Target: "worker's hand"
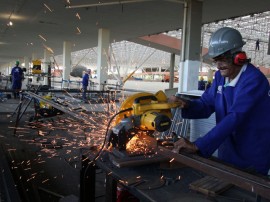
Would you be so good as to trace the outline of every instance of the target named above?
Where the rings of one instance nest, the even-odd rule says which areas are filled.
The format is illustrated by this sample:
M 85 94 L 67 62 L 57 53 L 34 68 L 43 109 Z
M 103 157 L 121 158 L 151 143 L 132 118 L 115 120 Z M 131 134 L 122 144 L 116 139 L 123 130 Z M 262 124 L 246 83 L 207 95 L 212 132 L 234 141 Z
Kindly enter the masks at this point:
M 172 152 L 177 153 L 181 152 L 179 151 L 184 151 L 190 153 L 196 153 L 198 150 L 197 146 L 193 143 L 192 143 L 188 140 L 184 138 L 180 138 L 177 142 L 174 143 L 174 150 L 173 148 Z
M 179 107 L 182 108 L 187 108 L 188 106 L 188 102 L 185 100 L 180 98 L 173 95 L 172 97 L 171 95 L 168 99 L 168 102 L 171 103 L 175 103 L 179 104 Z

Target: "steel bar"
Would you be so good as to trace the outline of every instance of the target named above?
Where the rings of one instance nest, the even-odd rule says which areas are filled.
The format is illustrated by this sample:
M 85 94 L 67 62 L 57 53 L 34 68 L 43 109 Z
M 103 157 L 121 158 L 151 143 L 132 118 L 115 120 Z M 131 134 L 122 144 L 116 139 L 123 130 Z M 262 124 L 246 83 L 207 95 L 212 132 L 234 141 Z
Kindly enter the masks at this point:
M 46 193 L 54 196 L 59 198 L 60 199 L 66 197 L 64 196 L 59 194 L 55 192 L 54 192 L 42 187 L 38 187 L 38 190 L 40 190 Z
M 199 156 L 194 154 L 180 154 L 174 153 L 170 150 L 160 147 L 158 148 L 158 153 L 176 161 L 181 163 L 212 176 L 222 179 L 239 187 L 249 191 L 260 195 L 265 198 L 270 199 L 270 180 L 266 178 L 253 175 L 224 164 L 208 159 Z
M 31 103 L 33 99 L 33 97 L 31 97 L 31 98 L 27 103 L 22 112 L 20 115 L 19 120 L 20 121 L 23 115 L 24 114 Z M 40 86 L 35 90 L 35 94 L 38 92 L 41 86 Z M 25 95 L 21 94 L 21 100 L 25 99 L 24 98 L 23 96 Z M 21 105 L 24 106 L 24 103 Z
M 82 158 L 81 161 L 80 180 L 80 202 L 85 202 L 92 201 L 94 202 L 96 197 L 95 196 L 96 189 L 95 185 L 96 177 L 96 166 L 84 155 L 82 155 L 81 158 Z
M 96 123 L 92 120 L 94 118 L 89 117 L 86 113 L 82 113 L 74 112 L 70 109 L 68 109 L 64 106 L 56 103 L 56 102 L 46 99 L 38 95 L 31 92 L 24 92 L 28 95 L 42 101 L 47 103 L 53 107 L 79 120 L 83 121 L 83 122 L 88 124 L 92 121 L 93 122 L 92 124 Z
M 20 102 L 18 106 L 18 110 L 16 120 L 14 129 L 13 134 L 16 135 L 17 129 L 17 127 L 19 123 L 21 111 L 22 105 L 22 98 L 20 98 Z
M 126 1 L 119 1 L 111 2 L 97 3 L 89 4 L 73 5 L 67 5 L 66 8 L 68 9 L 85 8 L 95 7 L 104 6 L 115 5 L 119 5 L 131 3 L 136 3 L 143 2 L 154 1 L 152 0 L 128 0 Z
M 117 200 L 117 180 L 112 177 L 114 176 L 107 174 L 106 175 L 106 188 L 105 199 L 106 197 L 105 201 L 108 202 L 116 202 Z

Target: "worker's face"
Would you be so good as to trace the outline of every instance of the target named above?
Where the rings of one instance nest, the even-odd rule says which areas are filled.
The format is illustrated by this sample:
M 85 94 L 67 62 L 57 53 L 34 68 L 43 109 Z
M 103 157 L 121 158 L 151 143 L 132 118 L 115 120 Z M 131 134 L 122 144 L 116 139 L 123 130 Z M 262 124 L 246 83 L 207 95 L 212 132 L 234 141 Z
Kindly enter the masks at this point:
M 218 57 L 220 58 L 215 58 L 215 60 L 214 61 L 217 67 L 220 71 L 221 75 L 224 77 L 230 77 L 228 78 L 233 79 L 237 76 L 241 69 L 241 66 L 240 66 L 233 64 L 232 59 L 233 58 L 222 57 Z

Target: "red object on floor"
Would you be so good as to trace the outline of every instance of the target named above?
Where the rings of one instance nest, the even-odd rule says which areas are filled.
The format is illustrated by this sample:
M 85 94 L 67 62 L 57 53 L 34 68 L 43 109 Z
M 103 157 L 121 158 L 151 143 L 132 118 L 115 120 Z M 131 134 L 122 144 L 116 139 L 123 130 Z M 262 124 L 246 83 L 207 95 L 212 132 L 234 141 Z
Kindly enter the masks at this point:
M 140 200 L 138 199 L 133 195 L 126 190 L 126 189 L 121 187 L 117 187 L 117 198 L 116 202 L 139 202 Z

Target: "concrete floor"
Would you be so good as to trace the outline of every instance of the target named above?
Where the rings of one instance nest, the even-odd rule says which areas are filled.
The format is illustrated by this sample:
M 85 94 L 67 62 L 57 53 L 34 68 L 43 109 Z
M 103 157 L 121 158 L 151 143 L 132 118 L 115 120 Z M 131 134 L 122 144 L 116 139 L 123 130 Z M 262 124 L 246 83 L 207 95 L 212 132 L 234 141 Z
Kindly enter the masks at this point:
M 83 149 L 87 149 L 96 144 L 100 144 L 103 140 L 106 123 L 106 117 L 109 118 L 107 109 L 111 110 L 117 106 L 102 104 L 95 105 L 76 103 L 88 110 L 90 118 L 96 120 L 96 124 L 88 126 L 73 118 L 65 114 L 30 124 L 28 119 L 34 115 L 34 108 L 32 103 L 27 109 L 19 123 L 15 135 L 14 130 L 17 114 L 13 113 L 18 106 L 20 100 L 9 99 L 0 103 L 0 134 L 1 144 L 12 168 L 12 172 L 15 177 L 15 183 L 21 195 L 22 201 L 39 201 L 43 202 L 48 201 L 74 202 L 79 201 L 80 173 L 80 155 Z M 104 194 L 104 173 L 98 170 L 97 179 L 97 202 L 105 201 Z

